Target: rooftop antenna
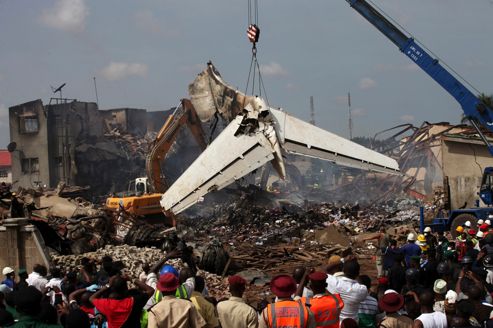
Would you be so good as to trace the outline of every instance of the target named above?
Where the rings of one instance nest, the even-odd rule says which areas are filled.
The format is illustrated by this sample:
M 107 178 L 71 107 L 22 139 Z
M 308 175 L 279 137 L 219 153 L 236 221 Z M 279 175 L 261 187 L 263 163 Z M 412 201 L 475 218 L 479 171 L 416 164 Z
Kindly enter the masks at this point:
M 316 125 L 315 122 L 315 114 L 314 101 L 314 97 L 312 96 L 310 96 L 310 122 L 312 125 Z
M 67 83 L 63 83 L 63 84 L 59 86 L 59 87 L 55 89 L 54 87 L 50 86 L 52 90 L 52 91 L 55 95 L 58 91 L 59 92 L 59 96 L 60 100 L 63 98 L 62 95 L 62 89 L 66 84 Z
M 351 99 L 350 92 L 348 92 L 348 102 L 349 120 L 349 136 L 351 141 L 353 138 L 353 127 L 352 116 L 351 103 Z

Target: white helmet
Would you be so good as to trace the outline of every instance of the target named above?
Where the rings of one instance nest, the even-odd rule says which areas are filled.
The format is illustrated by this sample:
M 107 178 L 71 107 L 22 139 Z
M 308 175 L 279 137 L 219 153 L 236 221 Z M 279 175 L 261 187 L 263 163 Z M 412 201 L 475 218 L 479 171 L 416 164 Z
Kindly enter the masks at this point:
M 424 228 L 423 232 L 428 233 L 430 233 L 432 231 L 431 228 L 432 227 L 425 227 L 425 230 Z
M 464 225 L 469 228 L 471 227 L 471 222 L 470 221 L 466 221 Z
M 488 225 L 489 226 L 491 226 L 491 222 L 488 218 L 487 221 L 486 219 L 484 223 Z
M 478 231 L 476 235 L 477 238 L 483 238 L 484 237 L 484 233 L 482 231 Z
M 484 220 L 480 219 L 479 219 L 477 223 L 478 226 L 484 224 Z
M 414 241 L 416 240 L 415 237 L 414 233 L 409 233 L 407 237 L 407 241 Z
M 3 268 L 3 272 L 2 270 L 3 275 L 7 275 L 15 272 L 14 271 L 11 267 L 7 267 Z

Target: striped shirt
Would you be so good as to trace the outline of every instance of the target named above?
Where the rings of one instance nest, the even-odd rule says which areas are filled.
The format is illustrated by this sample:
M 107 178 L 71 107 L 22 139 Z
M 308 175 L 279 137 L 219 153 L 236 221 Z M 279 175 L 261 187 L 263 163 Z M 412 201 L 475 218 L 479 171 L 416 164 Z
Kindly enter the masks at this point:
M 360 303 L 358 313 L 358 321 L 359 327 L 366 328 L 371 328 L 376 327 L 376 316 L 379 312 L 378 307 L 378 301 L 372 296 L 369 295 Z

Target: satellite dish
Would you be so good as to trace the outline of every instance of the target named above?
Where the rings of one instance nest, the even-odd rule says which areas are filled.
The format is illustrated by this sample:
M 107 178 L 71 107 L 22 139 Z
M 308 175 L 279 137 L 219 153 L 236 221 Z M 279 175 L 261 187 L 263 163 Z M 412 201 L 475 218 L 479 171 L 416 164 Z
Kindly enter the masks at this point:
M 8 144 L 7 149 L 10 153 L 14 152 L 16 150 L 17 146 L 16 142 L 12 142 Z

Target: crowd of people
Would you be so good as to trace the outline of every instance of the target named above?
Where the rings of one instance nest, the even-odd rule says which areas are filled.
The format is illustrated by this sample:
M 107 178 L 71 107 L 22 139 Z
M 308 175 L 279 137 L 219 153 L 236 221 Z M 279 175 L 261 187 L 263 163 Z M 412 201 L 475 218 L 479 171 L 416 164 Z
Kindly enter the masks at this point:
M 343 254 L 330 256 L 324 268 L 310 269 L 303 267 L 296 268 L 292 274 L 283 274 L 273 277 L 270 283 L 272 297 L 253 307 L 246 303 L 243 297 L 251 282 L 237 275 L 228 276 L 230 299 L 217 300 L 209 296 L 206 279 L 196 273 L 195 266 L 186 266 L 179 270 L 168 263 L 169 259 L 181 256 L 179 251 L 172 251 L 151 266 L 145 266 L 137 279 L 130 281 L 122 270 L 125 265 L 106 256 L 97 264 L 89 258 L 82 258 L 79 271 L 64 272 L 63 268 L 35 265 L 31 273 L 23 269 L 3 268 L 3 280 L 0 285 L 0 327 L 97 327 L 120 328 L 158 327 L 181 328 L 190 327 L 265 328 L 358 327 L 369 328 L 493 327 L 493 229 L 488 221 L 475 224 L 468 221 L 455 229 L 456 239 L 439 232 L 434 233 L 427 227 L 422 234 L 410 233 L 402 246 L 382 229 L 373 239 L 378 242 L 377 266 L 379 275 L 373 280 L 361 270 L 356 256 L 348 249 Z

